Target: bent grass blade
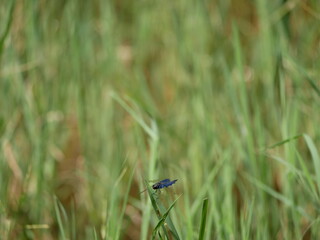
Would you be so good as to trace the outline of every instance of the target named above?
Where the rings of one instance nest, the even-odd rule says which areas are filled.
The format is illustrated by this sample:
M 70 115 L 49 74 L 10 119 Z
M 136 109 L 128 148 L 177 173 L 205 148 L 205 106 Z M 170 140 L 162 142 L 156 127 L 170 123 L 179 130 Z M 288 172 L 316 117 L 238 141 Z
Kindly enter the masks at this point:
M 154 230 L 153 236 L 154 237 L 155 232 L 159 232 L 159 228 L 161 227 L 163 231 L 166 238 L 170 240 L 168 232 L 163 223 L 166 220 L 171 233 L 174 238 L 175 239 L 180 240 L 180 238 L 175 227 L 170 218 L 168 214 L 175 204 L 178 199 L 179 199 L 181 195 L 174 201 L 171 205 L 168 210 L 165 210 L 164 206 L 159 202 L 158 202 L 154 196 L 155 194 L 151 187 L 152 186 L 149 186 L 147 181 L 145 179 L 145 183 L 147 187 L 147 191 L 152 204 L 152 206 L 159 220 L 158 224 Z M 159 224 L 163 219 L 164 221 L 159 226 Z M 160 214 L 163 212 L 165 214 Z
M 155 237 L 157 233 L 159 230 L 159 228 L 163 226 L 167 218 L 169 213 L 174 206 L 176 202 L 179 198 L 180 198 L 181 194 L 171 205 L 163 215 L 162 218 L 161 218 L 153 231 L 152 239 L 155 239 Z M 174 233 L 175 238 L 178 239 L 180 239 L 176 237 Z

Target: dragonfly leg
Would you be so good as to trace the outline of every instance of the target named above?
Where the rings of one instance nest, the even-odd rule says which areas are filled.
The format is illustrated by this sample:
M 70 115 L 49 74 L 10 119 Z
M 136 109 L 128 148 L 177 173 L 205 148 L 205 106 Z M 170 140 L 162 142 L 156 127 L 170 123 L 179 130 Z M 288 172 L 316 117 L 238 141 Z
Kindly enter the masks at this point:
M 157 194 L 162 192 L 161 191 L 160 189 L 155 189 L 154 193 L 152 194 L 159 195 Z

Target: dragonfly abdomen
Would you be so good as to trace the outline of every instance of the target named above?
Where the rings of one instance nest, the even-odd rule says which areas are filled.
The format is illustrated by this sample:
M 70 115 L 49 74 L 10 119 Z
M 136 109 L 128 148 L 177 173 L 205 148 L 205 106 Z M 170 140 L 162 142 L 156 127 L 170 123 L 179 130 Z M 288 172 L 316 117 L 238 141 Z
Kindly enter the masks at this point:
M 162 189 L 163 188 L 168 187 L 174 184 L 178 179 L 176 179 L 172 181 L 169 180 L 171 179 L 165 179 L 161 181 L 152 185 L 152 188 L 156 190 L 158 189 Z

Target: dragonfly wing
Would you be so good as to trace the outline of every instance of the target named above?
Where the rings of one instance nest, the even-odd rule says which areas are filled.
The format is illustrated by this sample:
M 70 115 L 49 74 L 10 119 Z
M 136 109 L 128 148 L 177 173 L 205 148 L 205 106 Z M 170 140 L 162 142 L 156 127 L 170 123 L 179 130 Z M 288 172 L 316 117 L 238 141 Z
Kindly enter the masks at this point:
M 160 189 L 171 186 L 172 185 L 177 181 L 177 179 L 172 181 L 169 180 L 171 179 L 165 179 L 163 180 L 158 182 L 153 185 L 152 186 L 153 189 Z
M 156 183 L 151 187 L 154 189 L 160 189 L 166 187 L 166 183 L 167 185 L 170 181 L 170 179 L 165 179 L 163 180 L 162 180 Z
M 174 180 L 164 184 L 165 186 L 163 187 L 168 187 L 174 184 L 177 180 L 178 179 Z
M 170 179 L 163 179 L 165 180 L 162 180 L 158 183 L 162 184 L 165 184 L 170 182 Z
M 147 191 L 147 188 L 142 191 L 139 193 L 141 194 L 146 191 Z

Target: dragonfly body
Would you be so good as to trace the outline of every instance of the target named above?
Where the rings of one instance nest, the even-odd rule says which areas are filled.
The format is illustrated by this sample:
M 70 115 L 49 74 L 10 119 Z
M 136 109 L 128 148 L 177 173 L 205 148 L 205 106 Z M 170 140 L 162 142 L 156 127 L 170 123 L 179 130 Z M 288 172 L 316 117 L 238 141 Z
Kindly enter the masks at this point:
M 152 185 L 152 188 L 156 190 L 171 186 L 172 185 L 179 179 L 176 179 L 172 181 L 169 179 L 165 179 L 163 180 L 158 182 Z
M 166 179 L 162 180 L 152 185 L 152 188 L 157 191 L 158 190 L 163 189 L 161 188 L 166 188 L 174 184 L 178 179 L 176 179 L 172 181 L 169 179 Z M 141 192 L 141 193 L 147 190 L 146 188 L 145 190 Z

